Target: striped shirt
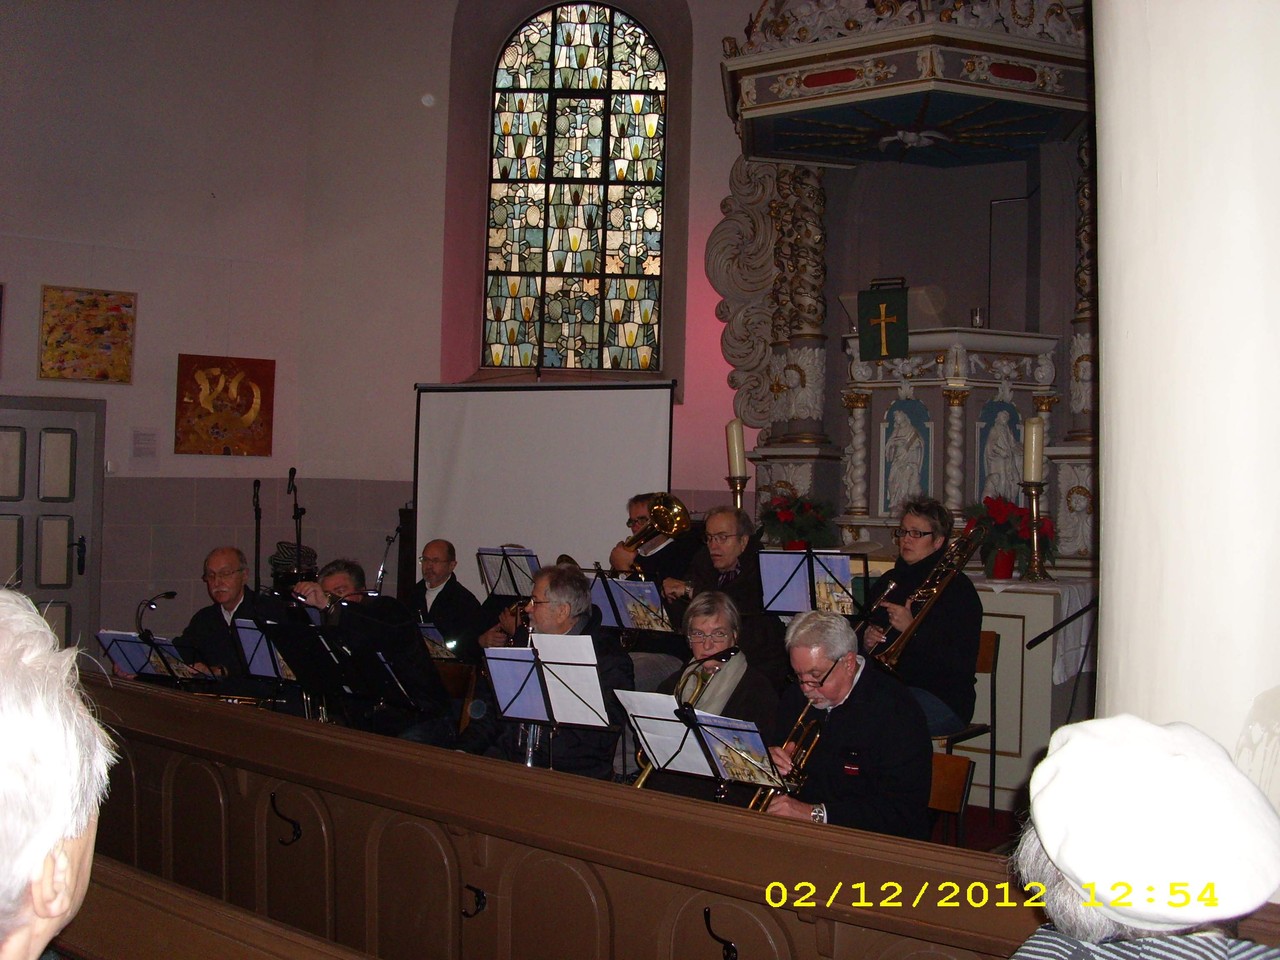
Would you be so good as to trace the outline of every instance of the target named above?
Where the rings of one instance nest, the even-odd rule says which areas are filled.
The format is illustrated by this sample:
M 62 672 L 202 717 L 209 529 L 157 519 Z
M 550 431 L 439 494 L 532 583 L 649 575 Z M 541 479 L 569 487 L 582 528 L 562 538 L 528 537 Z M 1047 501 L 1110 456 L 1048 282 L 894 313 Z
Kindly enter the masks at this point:
M 1050 925 L 1040 927 L 1017 951 L 1010 960 L 1280 960 L 1280 949 L 1248 941 L 1232 939 L 1213 933 L 1184 934 L 1112 941 L 1096 944 L 1078 940 L 1060 933 Z

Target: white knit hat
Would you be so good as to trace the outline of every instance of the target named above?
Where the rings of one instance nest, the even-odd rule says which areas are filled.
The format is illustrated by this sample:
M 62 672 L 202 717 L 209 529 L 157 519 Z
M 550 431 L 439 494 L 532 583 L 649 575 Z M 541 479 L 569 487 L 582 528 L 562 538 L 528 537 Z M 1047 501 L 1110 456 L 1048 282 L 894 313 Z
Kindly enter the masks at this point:
M 1234 764 L 1218 743 L 1185 722 L 1158 726 L 1129 714 L 1064 726 L 1052 736 L 1046 758 L 1035 769 L 1030 780 L 1031 816 L 1040 840 L 1053 863 L 1081 892 L 1082 902 L 1091 901 L 1083 885 L 1089 883 L 1100 913 L 1128 926 L 1156 931 L 1182 928 L 1242 916 L 1262 905 L 1280 886 L 1280 817 L 1265 796 Z

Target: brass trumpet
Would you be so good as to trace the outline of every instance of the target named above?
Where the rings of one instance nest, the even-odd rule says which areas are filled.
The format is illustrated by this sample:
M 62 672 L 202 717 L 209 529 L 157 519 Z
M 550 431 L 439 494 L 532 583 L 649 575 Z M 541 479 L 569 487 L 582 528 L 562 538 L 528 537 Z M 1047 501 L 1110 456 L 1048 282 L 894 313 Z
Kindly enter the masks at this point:
M 674 694 L 680 706 L 695 707 L 716 673 L 706 674 L 699 669 L 685 674 L 678 684 Z M 712 661 L 724 663 L 740 652 L 738 646 L 734 646 L 693 663 L 700 665 Z M 642 788 L 655 766 L 646 755 L 642 755 L 640 763 L 641 771 L 633 785 L 638 789 Z M 683 694 L 691 678 L 693 682 L 693 691 L 687 700 Z
M 783 787 L 763 786 L 759 788 L 748 806 L 750 810 L 761 813 L 766 812 L 774 797 L 781 793 L 793 794 L 802 787 L 806 778 L 805 767 L 821 736 L 821 723 L 819 718 L 807 719 L 813 705 L 810 701 L 800 713 L 783 745 L 784 750 L 789 750 L 792 763 L 791 769 L 783 778 Z

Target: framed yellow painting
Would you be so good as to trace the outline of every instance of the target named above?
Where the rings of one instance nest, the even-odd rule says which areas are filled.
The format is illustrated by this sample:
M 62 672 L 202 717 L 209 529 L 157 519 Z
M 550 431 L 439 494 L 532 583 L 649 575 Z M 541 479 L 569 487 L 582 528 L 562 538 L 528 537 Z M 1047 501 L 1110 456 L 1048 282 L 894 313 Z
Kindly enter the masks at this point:
M 88 381 L 124 384 L 131 384 L 135 325 L 137 316 L 137 293 L 51 286 L 45 285 L 42 289 L 39 367 L 38 378 Z

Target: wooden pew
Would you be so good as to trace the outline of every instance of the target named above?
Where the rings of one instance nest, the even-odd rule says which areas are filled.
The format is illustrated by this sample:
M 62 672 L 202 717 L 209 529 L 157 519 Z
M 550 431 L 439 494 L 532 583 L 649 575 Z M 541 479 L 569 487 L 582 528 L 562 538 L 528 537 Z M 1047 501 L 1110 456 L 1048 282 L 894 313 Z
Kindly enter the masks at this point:
M 367 956 L 198 893 L 99 855 L 95 860 L 87 895 L 78 915 L 53 944 L 67 955 L 92 960 L 223 960 L 233 957 L 242 960 L 357 960 Z
M 705 929 L 706 907 L 716 934 L 735 942 L 742 957 L 878 958 L 928 952 L 941 960 L 1008 956 L 1041 921 L 997 856 L 832 827 L 826 828 L 398 741 L 128 683 L 89 680 L 87 687 L 124 748 L 100 823 L 98 850 L 160 876 L 349 947 L 387 958 L 719 958 L 722 950 Z M 1280 909 L 1268 908 L 1250 934 L 1276 943 Z

